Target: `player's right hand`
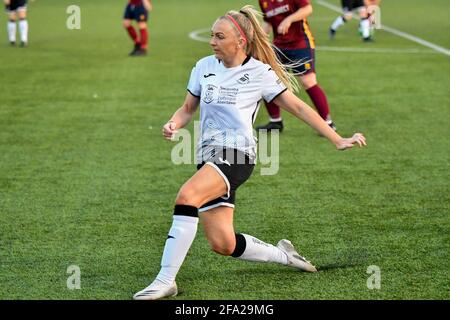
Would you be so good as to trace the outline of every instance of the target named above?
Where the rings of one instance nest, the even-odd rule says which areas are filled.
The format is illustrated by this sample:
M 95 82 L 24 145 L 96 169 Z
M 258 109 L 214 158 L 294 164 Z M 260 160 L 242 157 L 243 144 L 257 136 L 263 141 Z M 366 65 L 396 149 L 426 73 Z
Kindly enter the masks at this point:
M 172 140 L 174 136 L 178 131 L 177 129 L 176 131 L 176 123 L 173 121 L 168 121 L 163 127 L 163 132 L 164 138 L 166 138 L 168 140 Z

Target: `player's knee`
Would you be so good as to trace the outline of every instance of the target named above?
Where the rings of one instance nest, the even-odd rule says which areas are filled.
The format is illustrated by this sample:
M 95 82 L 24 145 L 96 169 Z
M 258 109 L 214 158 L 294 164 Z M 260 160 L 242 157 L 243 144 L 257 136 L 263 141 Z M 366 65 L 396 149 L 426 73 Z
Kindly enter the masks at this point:
M 178 193 L 175 201 L 177 205 L 184 205 L 199 206 L 198 199 L 198 192 L 192 187 L 182 187 Z
M 129 28 L 127 27 L 131 26 L 131 22 L 126 20 L 123 21 L 123 27 L 125 28 Z

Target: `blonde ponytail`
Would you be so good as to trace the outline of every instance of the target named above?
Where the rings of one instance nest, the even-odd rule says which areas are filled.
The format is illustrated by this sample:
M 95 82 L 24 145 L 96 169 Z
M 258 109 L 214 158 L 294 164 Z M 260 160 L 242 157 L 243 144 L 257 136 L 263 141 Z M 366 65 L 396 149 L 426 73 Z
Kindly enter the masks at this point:
M 294 75 L 288 72 L 287 68 L 291 68 L 295 65 L 284 65 L 278 58 L 269 40 L 268 36 L 260 25 L 258 18 L 261 14 L 250 5 L 246 5 L 238 11 L 230 11 L 224 16 L 219 19 L 226 19 L 227 15 L 231 16 L 239 25 L 247 38 L 246 49 L 246 53 L 258 60 L 271 66 L 274 71 L 287 88 L 292 91 L 298 91 L 299 89 L 298 83 Z

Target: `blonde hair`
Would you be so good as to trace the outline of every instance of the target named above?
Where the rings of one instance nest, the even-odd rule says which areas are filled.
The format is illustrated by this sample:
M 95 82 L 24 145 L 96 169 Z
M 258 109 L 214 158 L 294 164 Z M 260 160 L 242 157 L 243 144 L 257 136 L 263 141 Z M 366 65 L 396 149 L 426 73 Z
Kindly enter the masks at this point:
M 245 50 L 247 55 L 251 56 L 260 61 L 271 66 L 274 71 L 287 88 L 292 91 L 298 91 L 299 89 L 298 83 L 294 75 L 288 72 L 287 68 L 293 68 L 294 64 L 285 65 L 279 60 L 269 40 L 268 36 L 260 25 L 258 18 L 261 14 L 250 5 L 246 5 L 239 10 L 239 12 L 233 10 L 226 13 L 226 15 L 219 18 L 220 19 L 225 19 L 231 22 L 238 33 L 241 32 L 227 16 L 231 16 L 239 26 L 245 34 L 246 41 Z

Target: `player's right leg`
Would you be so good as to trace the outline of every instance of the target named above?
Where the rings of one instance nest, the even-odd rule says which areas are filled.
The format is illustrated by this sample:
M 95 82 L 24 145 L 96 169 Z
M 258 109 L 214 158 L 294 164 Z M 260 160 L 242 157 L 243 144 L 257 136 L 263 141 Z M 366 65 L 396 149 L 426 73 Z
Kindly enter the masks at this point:
M 176 295 L 178 291 L 175 279 L 178 272 L 196 235 L 198 222 L 198 209 L 202 204 L 219 197 L 229 192 L 227 184 L 222 175 L 212 166 L 208 165 L 204 165 L 182 186 L 177 196 L 173 217 L 173 222 L 166 241 L 161 263 L 161 268 L 156 278 L 149 286 L 135 294 L 133 298 L 136 300 L 154 300 Z
M 16 42 L 17 24 L 16 26 L 17 15 L 15 11 L 11 10 L 10 6 L 8 5 L 7 4 L 6 9 L 8 16 L 7 28 L 9 41 L 12 46 L 15 46 Z
M 334 39 L 336 32 L 340 26 L 344 25 L 347 21 L 351 20 L 353 15 L 352 12 L 353 5 L 352 0 L 342 0 L 342 6 L 343 14 L 339 16 L 334 20 L 329 29 L 329 35 L 331 39 Z
M 132 21 L 134 18 L 134 7 L 133 7 L 129 4 L 128 4 L 125 9 L 124 15 L 123 18 L 123 23 L 122 21 L 123 26 L 134 43 L 134 47 L 132 51 L 131 50 L 130 55 L 134 55 L 135 52 L 140 49 L 140 42 L 138 36 L 138 35 L 135 29 L 132 25 Z

